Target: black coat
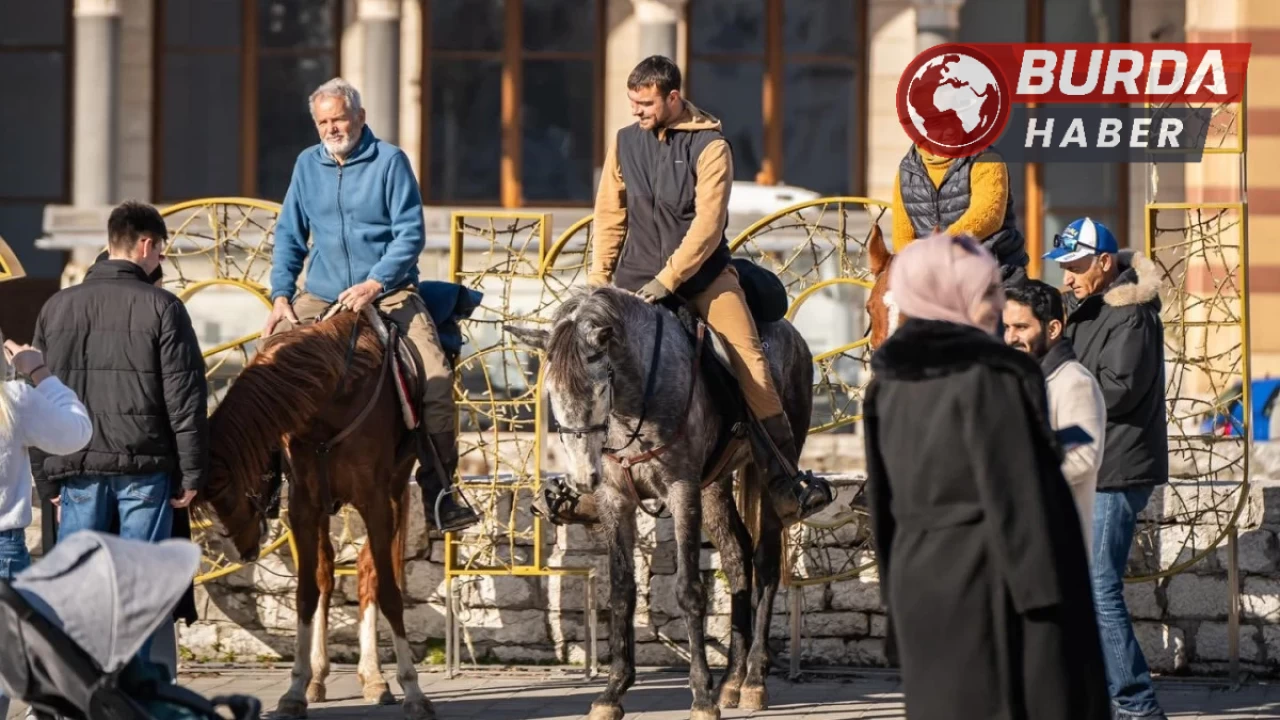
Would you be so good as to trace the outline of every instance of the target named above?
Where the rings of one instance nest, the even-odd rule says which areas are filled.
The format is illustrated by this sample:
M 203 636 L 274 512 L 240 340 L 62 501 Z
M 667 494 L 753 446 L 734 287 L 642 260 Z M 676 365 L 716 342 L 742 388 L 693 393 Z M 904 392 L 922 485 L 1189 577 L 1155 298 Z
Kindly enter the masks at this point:
M 1160 317 L 1159 274 L 1153 262 L 1141 254 L 1131 256 L 1114 282 L 1103 291 L 1078 302 L 1069 292 L 1065 297 L 1069 316 L 1063 334 L 1071 340 L 1081 363 L 1097 378 L 1108 410 L 1104 450 L 1098 480 L 1098 490 L 1164 484 L 1168 478 L 1168 449 L 1163 328 Z
M 93 435 L 87 447 L 78 452 L 56 457 L 32 450 L 33 472 L 42 499 L 58 495 L 59 481 L 72 476 L 170 473 L 174 491 L 203 488 L 208 462 L 207 386 L 202 354 L 186 308 L 174 294 L 150 284 L 140 266 L 125 260 L 105 260 L 92 265 L 81 284 L 57 292 L 43 307 L 38 317 L 33 344 L 44 352 L 47 368 L 82 399 L 93 420 Z
M 1045 380 L 1034 360 L 980 331 L 950 323 L 908 319 L 872 357 L 873 375 L 864 407 L 869 498 L 883 598 L 891 614 L 902 671 L 908 716 L 914 720 L 1105 720 L 1111 714 L 1084 544 L 1072 496 L 1059 468 L 1061 454 L 1049 425 Z

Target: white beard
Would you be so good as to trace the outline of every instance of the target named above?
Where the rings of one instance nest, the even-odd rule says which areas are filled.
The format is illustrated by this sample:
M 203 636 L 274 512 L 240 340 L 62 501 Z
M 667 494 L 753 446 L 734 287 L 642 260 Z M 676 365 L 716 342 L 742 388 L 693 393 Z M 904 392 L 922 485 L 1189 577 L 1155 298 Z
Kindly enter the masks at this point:
M 355 146 L 358 138 L 354 136 L 350 136 L 344 141 L 332 141 L 326 138 L 323 142 L 326 149 L 331 155 L 341 158 L 345 158 Z

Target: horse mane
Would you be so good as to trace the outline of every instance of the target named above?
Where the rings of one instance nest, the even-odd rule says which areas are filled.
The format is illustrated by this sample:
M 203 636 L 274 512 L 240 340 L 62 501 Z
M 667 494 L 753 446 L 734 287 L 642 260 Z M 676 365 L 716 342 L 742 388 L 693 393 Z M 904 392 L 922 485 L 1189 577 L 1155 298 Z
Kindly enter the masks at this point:
M 237 496 L 257 496 L 273 450 L 279 447 L 284 436 L 303 432 L 333 398 L 343 377 L 352 332 L 361 315 L 344 311 L 325 321 L 303 326 L 271 337 L 238 376 L 210 418 L 210 479 L 204 492 L 197 496 L 203 506 L 230 507 Z M 354 391 L 367 376 L 380 368 L 383 348 L 367 322 L 361 330 L 344 383 L 348 392 Z M 249 522 L 251 518 L 222 518 L 224 523 Z
M 642 311 L 641 306 L 648 308 L 642 301 L 623 291 L 611 288 L 599 288 L 571 294 L 555 314 L 553 327 L 547 346 L 547 379 L 572 396 L 581 396 L 591 392 L 592 381 L 587 371 L 589 356 L 600 349 L 594 338 L 595 332 L 607 328 L 614 329 L 613 341 L 626 345 L 625 328 L 632 327 Z

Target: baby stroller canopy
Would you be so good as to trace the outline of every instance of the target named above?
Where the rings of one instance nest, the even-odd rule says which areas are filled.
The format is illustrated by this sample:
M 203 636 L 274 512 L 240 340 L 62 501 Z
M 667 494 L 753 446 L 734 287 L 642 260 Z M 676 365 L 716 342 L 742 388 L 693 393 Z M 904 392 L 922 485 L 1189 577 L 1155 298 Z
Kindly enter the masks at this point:
M 127 720 L 163 717 L 215 718 L 214 706 L 204 698 L 170 683 L 167 670 L 135 656 L 148 638 L 165 619 L 185 591 L 200 563 L 200 548 L 187 540 L 170 540 L 155 544 L 84 530 L 59 541 L 51 552 L 8 583 L 0 582 L 0 682 L 11 697 L 22 699 L 46 715 Z M 234 698 L 224 701 L 235 709 L 238 717 L 256 716 L 260 706 L 253 698 Z

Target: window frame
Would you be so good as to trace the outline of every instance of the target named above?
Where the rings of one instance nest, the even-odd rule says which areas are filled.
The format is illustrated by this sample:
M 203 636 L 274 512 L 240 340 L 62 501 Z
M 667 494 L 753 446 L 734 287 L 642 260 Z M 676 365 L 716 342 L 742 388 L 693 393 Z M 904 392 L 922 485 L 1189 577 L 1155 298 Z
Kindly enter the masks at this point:
M 302 46 L 267 48 L 260 45 L 259 22 L 259 0 L 241 0 L 241 31 L 238 52 L 240 63 L 240 141 L 239 196 L 258 199 L 258 159 L 259 60 L 264 56 L 322 56 L 328 54 L 323 49 Z M 152 36 L 151 181 L 151 196 L 158 202 L 180 202 L 196 198 L 168 198 L 163 195 L 164 139 L 164 104 L 161 94 L 164 85 L 166 65 L 165 10 L 166 0 L 152 0 L 153 31 Z M 346 25 L 345 0 L 331 0 L 333 17 L 332 60 L 339 75 L 342 67 L 342 38 Z M 231 54 L 219 46 L 183 46 L 180 52 L 187 54 Z
M 517 209 L 526 207 L 575 208 L 591 207 L 594 201 L 558 200 L 540 200 L 532 204 L 526 202 L 523 193 L 522 105 L 524 88 L 522 63 L 527 59 L 592 61 L 593 66 L 593 89 L 592 157 L 593 175 L 603 166 L 604 149 L 605 73 L 608 3 L 604 0 L 583 0 L 596 4 L 595 44 L 589 52 L 561 51 L 531 51 L 524 48 L 524 0 L 504 0 L 502 48 L 498 50 L 437 50 L 432 47 L 432 0 L 421 0 L 422 23 L 420 99 L 419 185 L 424 207 L 491 207 L 496 205 L 505 209 Z M 457 199 L 433 198 L 431 190 L 432 125 L 432 59 L 437 57 L 452 60 L 500 60 L 502 68 L 500 119 L 501 154 L 498 197 L 491 199 Z
M 34 204 L 56 205 L 69 204 L 73 193 L 73 183 L 75 124 L 76 29 L 74 13 L 75 0 L 63 0 L 65 4 L 64 13 L 64 30 L 62 43 L 20 44 L 0 45 L 0 54 L 61 53 L 64 65 L 64 134 L 63 183 L 61 194 L 54 196 L 35 196 L 21 197 L 0 195 L 0 205 L 23 205 Z
M 696 52 L 693 46 L 693 4 L 700 0 L 686 0 L 683 10 L 685 67 L 690 69 L 696 60 L 761 62 L 763 67 L 761 96 L 763 136 L 761 169 L 757 173 L 755 181 L 763 185 L 779 185 L 785 177 L 785 149 L 783 119 L 785 115 L 785 88 L 786 66 L 789 58 L 804 63 L 819 63 L 851 67 L 855 73 L 855 108 L 853 113 L 857 123 L 854 148 L 858 162 L 851 158 L 851 186 L 848 195 L 861 197 L 867 191 L 869 57 L 868 28 L 869 2 L 862 0 L 856 2 L 854 14 L 856 25 L 855 38 L 860 50 L 852 56 L 805 53 L 788 53 L 785 47 L 784 0 L 765 0 L 764 45 L 762 52 Z M 694 90 L 690 72 L 686 70 L 684 77 L 685 92 L 692 98 Z

